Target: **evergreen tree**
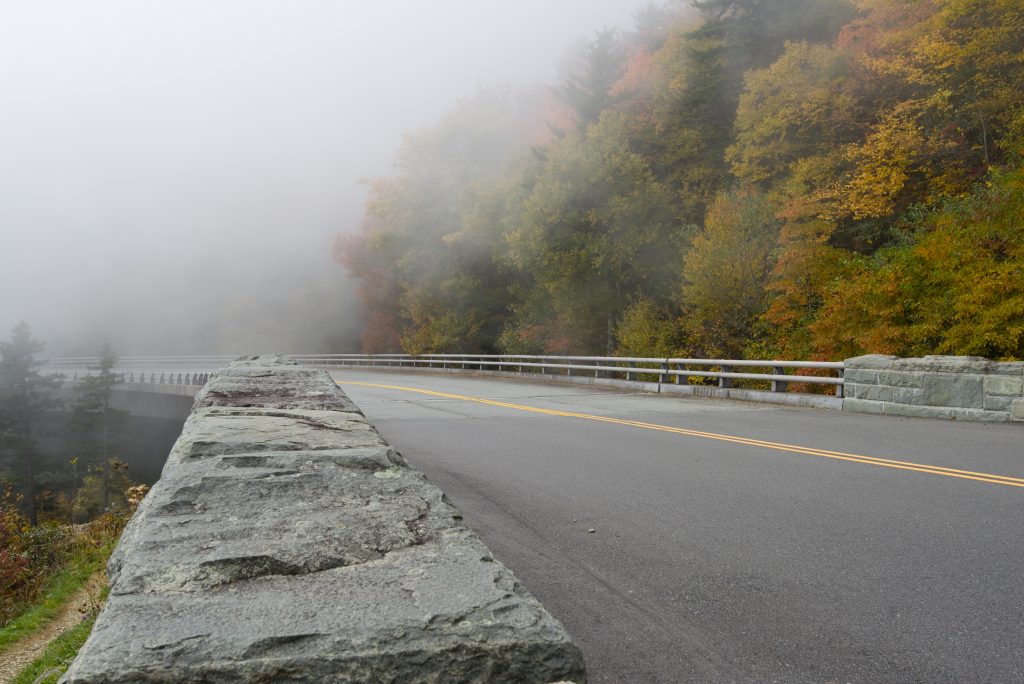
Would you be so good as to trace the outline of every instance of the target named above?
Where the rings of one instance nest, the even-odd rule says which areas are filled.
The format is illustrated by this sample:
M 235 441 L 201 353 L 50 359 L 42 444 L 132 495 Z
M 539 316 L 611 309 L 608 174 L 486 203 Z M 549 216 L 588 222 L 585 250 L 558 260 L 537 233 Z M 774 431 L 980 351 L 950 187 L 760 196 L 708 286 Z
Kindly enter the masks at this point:
M 113 371 L 119 357 L 108 343 L 100 351 L 100 357 L 95 372 L 83 377 L 76 388 L 78 396 L 73 403 L 72 427 L 82 434 L 79 456 L 102 484 L 102 509 L 110 508 L 112 486 L 119 471 L 123 470 L 123 464 L 114 456 L 123 437 L 125 420 L 129 412 L 113 408 L 111 402 L 112 389 L 122 381 L 121 376 Z M 93 514 L 101 511 L 88 511 Z
M 581 45 L 574 53 L 570 53 L 567 78 L 559 90 L 559 94 L 563 100 L 573 111 L 580 132 L 598 120 L 602 112 L 611 107 L 614 102 L 611 92 L 613 86 L 623 73 L 626 55 L 617 33 L 613 28 L 595 32 L 594 38 Z
M 35 358 L 45 345 L 32 337 L 30 328 L 24 321 L 13 328 L 10 341 L 0 342 L 0 449 L 13 455 L 18 483 L 23 493 L 30 520 L 33 525 L 37 523 L 41 487 L 40 476 L 46 469 L 48 457 L 38 446 L 37 439 L 47 414 L 58 408 L 62 402 L 54 394 L 61 384 L 62 376 L 40 374 L 39 369 L 42 363 Z

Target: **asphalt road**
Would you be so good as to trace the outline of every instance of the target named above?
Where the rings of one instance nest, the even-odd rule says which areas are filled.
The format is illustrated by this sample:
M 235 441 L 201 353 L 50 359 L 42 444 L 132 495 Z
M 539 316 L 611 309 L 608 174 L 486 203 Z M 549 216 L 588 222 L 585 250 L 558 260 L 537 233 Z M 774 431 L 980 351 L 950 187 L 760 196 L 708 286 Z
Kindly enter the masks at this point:
M 854 414 L 472 377 L 344 370 L 333 374 L 385 437 L 447 493 L 492 550 L 570 631 L 584 652 L 592 682 L 1024 682 L 1024 487 L 988 475 L 1024 478 L 1024 425 L 963 423 Z M 382 384 L 493 400 L 488 403 L 353 383 Z M 924 472 L 929 466 L 977 473 Z

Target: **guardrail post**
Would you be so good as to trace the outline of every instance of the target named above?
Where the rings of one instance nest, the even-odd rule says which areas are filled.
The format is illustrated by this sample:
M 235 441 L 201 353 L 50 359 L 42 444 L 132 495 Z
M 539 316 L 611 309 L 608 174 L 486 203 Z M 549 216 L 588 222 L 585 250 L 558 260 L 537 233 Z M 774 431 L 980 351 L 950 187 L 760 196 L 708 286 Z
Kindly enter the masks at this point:
M 841 383 L 835 385 L 835 396 L 838 398 L 843 398 L 844 394 L 844 385 Z M 838 372 L 839 378 L 844 378 L 844 372 L 841 368 Z
M 689 385 L 689 376 L 685 374 L 686 369 L 684 364 L 677 364 L 676 370 L 685 372 L 681 375 L 676 375 L 676 384 Z
M 669 369 L 669 365 L 666 361 L 661 364 L 661 373 L 659 377 L 659 384 L 668 384 L 670 381 L 670 377 L 668 373 Z
M 788 381 L 772 380 L 771 383 L 771 392 L 788 392 Z M 785 370 L 783 367 L 773 366 L 772 369 L 773 374 L 780 375 L 785 375 Z
M 731 388 L 733 385 L 732 378 L 719 376 L 719 388 Z M 726 373 L 731 372 L 731 366 L 727 366 L 723 365 L 720 371 Z

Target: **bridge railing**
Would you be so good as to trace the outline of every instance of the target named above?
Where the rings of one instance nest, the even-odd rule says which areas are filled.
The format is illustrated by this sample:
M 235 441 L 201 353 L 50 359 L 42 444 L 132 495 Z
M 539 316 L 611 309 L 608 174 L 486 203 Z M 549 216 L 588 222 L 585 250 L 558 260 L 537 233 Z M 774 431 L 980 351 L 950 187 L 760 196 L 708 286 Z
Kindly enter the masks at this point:
M 134 385 L 139 384 L 162 385 L 181 385 L 197 387 L 201 387 L 208 382 L 213 373 L 209 372 L 170 372 L 166 371 L 154 372 L 131 371 L 122 369 L 114 369 L 113 373 L 117 378 L 117 385 Z M 99 374 L 95 369 L 86 369 L 59 373 L 63 378 L 65 382 L 74 385 L 78 384 L 83 378 Z M 55 370 L 46 374 L 59 374 Z
M 300 364 L 332 368 L 408 368 L 500 372 L 546 376 L 558 375 L 600 378 L 656 383 L 660 385 L 699 385 L 732 388 L 736 383 L 761 385 L 772 392 L 788 392 L 794 383 L 831 386 L 836 397 L 843 397 L 843 362 L 775 360 L 584 356 L 467 354 L 297 354 L 289 356 Z M 182 384 L 205 384 L 211 373 L 237 357 L 226 355 L 203 356 L 153 356 L 121 357 L 115 370 L 128 383 Z M 60 372 L 71 378 L 94 373 L 99 359 L 92 357 L 49 359 L 43 372 Z
M 205 355 L 201 356 L 130 356 L 120 357 L 117 362 L 118 372 L 143 371 L 186 372 L 211 371 L 221 368 L 237 358 L 237 355 Z M 46 359 L 43 368 L 48 372 L 83 372 L 98 368 L 99 357 L 91 357 L 63 357 Z
M 313 354 L 290 356 L 299 363 L 312 366 L 377 368 L 381 367 L 488 371 L 520 373 L 556 374 L 637 380 L 679 385 L 712 383 L 721 388 L 733 387 L 735 381 L 761 381 L 771 392 L 788 392 L 792 382 L 832 386 L 837 397 L 842 397 L 844 362 L 732 359 L 526 355 L 400 354 Z
M 141 384 L 194 385 L 200 386 L 206 382 L 212 373 L 234 360 L 238 355 L 205 355 L 203 356 L 128 356 L 119 358 L 113 372 L 120 377 L 123 383 Z M 45 359 L 41 372 L 48 374 L 62 374 L 67 382 L 77 382 L 79 378 L 98 373 L 99 357 L 61 357 Z

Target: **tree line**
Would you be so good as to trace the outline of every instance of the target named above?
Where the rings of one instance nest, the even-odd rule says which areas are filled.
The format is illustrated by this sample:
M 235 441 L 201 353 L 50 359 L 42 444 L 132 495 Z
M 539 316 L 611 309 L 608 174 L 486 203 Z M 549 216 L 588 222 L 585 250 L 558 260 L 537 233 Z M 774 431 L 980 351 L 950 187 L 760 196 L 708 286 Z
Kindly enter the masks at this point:
M 29 524 L 35 527 L 42 519 L 64 522 L 86 522 L 106 511 L 128 508 L 133 484 L 128 475 L 127 465 L 117 456 L 123 445 L 128 412 L 111 406 L 111 392 L 122 380 L 114 370 L 118 357 L 110 345 L 102 347 L 96 368 L 69 388 L 70 394 L 63 391 L 66 378 L 62 375 L 40 372 L 44 363 L 38 356 L 45 344 L 34 338 L 28 324 L 21 323 L 14 328 L 8 341 L 0 341 L 0 484 L 5 490 L 0 510 L 18 508 L 27 518 Z M 71 435 L 71 440 L 60 437 L 65 432 Z
M 362 347 L 367 352 L 571 353 L 661 356 L 840 359 L 864 353 L 980 355 L 1000 359 L 1024 358 L 1024 5 L 1014 0 L 694 0 L 688 10 L 651 5 L 636 16 L 632 31 L 603 30 L 569 51 L 558 88 L 523 91 L 489 88 L 458 104 L 436 126 L 405 136 L 393 175 L 373 182 L 364 223 L 335 242 L 335 257 L 358 279 L 366 316 Z

